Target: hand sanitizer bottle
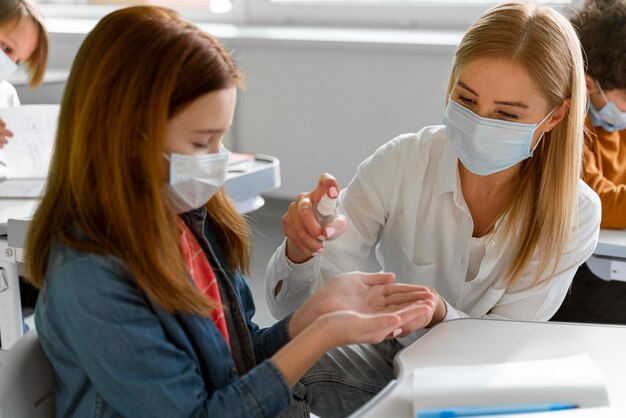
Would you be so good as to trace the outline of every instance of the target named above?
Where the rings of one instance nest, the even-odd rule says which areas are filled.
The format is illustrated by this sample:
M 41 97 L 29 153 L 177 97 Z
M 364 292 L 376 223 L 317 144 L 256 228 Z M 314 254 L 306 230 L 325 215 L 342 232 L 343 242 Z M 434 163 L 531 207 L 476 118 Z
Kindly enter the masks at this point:
M 336 218 L 337 214 L 337 198 L 332 198 L 325 194 L 318 203 L 313 209 L 314 214 L 319 224 L 323 227 L 332 222 Z

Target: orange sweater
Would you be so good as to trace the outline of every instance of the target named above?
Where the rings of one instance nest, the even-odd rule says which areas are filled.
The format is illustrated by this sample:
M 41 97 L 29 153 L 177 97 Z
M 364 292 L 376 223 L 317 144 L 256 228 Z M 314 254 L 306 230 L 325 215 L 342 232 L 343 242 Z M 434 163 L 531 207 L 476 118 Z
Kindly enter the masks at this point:
M 593 126 L 587 116 L 586 125 L 591 133 L 592 141 L 585 147 L 583 177 L 588 184 L 600 197 L 602 205 L 602 215 L 601 228 L 626 228 L 626 130 L 612 132 L 608 132 L 601 128 Z

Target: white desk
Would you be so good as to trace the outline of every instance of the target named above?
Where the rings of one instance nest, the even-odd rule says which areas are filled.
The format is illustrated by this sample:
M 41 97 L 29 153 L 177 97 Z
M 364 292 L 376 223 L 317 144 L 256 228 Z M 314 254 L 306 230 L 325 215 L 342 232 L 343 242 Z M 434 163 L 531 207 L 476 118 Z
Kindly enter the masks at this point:
M 0 224 L 6 223 L 6 231 L 0 229 L 0 235 L 7 234 L 0 237 L 0 352 L 9 350 L 23 334 L 21 304 L 19 288 L 19 273 L 23 260 L 23 249 L 30 217 L 34 212 L 38 201 L 34 199 L 0 199 Z M 278 188 L 281 182 L 280 177 L 279 160 L 273 156 L 257 155 L 253 159 L 230 165 L 225 184 L 225 190 L 236 206 L 241 212 L 246 213 L 260 208 L 264 202 L 261 193 Z
M 616 230 L 602 229 L 600 232 L 599 240 L 593 255 L 586 262 L 592 273 L 606 281 L 614 280 L 621 281 L 626 281 L 626 230 Z
M 626 352 L 626 327 L 560 323 L 546 323 L 472 319 L 460 319 L 439 324 L 419 339 L 399 353 L 395 360 L 397 380 L 393 382 L 378 395 L 355 413 L 352 417 L 382 417 L 405 418 L 413 417 L 412 388 L 412 371 L 418 367 L 452 366 L 548 359 L 585 353 L 589 355 L 606 378 L 610 402 L 617 412 L 617 417 L 626 417 L 626 362 L 623 357 Z M 569 417 L 582 417 L 605 418 L 603 414 L 591 415 L 583 409 L 566 412 L 543 414 L 526 414 L 522 417 L 540 416 L 546 418 Z

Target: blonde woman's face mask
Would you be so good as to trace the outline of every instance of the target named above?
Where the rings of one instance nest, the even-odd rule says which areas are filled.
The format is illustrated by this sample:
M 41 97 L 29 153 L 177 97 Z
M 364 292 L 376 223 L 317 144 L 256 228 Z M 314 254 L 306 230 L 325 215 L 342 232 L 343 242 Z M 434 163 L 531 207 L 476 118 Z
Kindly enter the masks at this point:
M 470 166 L 470 153 L 461 152 L 468 149 L 478 149 L 477 144 L 491 143 L 489 147 L 484 147 L 480 160 L 485 163 L 469 171 L 478 171 L 482 176 L 505 169 L 530 156 L 544 133 L 552 129 L 561 118 L 552 116 L 555 110 L 549 107 L 543 93 L 535 84 L 522 66 L 512 60 L 503 58 L 481 58 L 470 62 L 461 69 L 458 79 L 451 93 L 446 118 L 446 123 L 452 122 L 450 130 L 458 133 L 455 143 L 459 156 L 463 155 Z M 470 115 L 464 118 L 455 116 L 463 114 Z M 450 120 L 448 113 L 459 123 Z M 458 112 L 449 112 L 456 107 Z

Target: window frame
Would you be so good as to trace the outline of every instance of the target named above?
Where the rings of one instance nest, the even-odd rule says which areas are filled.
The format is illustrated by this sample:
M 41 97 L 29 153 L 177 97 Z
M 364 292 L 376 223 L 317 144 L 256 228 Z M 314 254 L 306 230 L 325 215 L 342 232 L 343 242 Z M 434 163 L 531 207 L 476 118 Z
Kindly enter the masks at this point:
M 388 1 L 377 3 L 362 1 L 334 2 L 296 1 L 274 2 L 270 0 L 233 0 L 233 10 L 226 14 L 217 14 L 205 9 L 176 8 L 182 16 L 195 22 L 228 23 L 243 25 L 317 26 L 326 27 L 367 27 L 405 29 L 465 30 L 476 18 L 496 2 L 492 0 L 479 0 L 469 3 L 456 0 L 441 1 L 427 0 L 421 3 L 409 4 L 399 1 Z M 126 6 L 79 4 L 61 4 L 51 0 L 51 3 L 39 3 L 45 17 L 66 18 L 98 19 L 111 12 Z M 540 2 L 562 11 L 580 7 L 583 0 L 540 0 Z M 570 1 L 566 5 L 563 1 Z
M 281 25 L 375 27 L 410 29 L 464 30 L 486 10 L 498 1 L 480 0 L 469 3 L 457 0 L 441 1 L 428 0 L 411 4 L 399 1 L 389 1 L 374 3 L 361 1 L 337 2 L 293 1 L 277 2 L 270 0 L 250 0 L 250 14 L 255 24 Z M 548 5 L 562 11 L 581 6 L 583 0 L 544 0 L 540 3 Z
M 46 18 L 91 19 L 99 19 L 114 11 L 129 6 L 123 5 L 67 4 L 68 3 L 39 3 L 38 6 Z M 233 0 L 233 7 L 232 11 L 226 14 L 219 14 L 210 12 L 208 8 L 204 9 L 200 8 L 176 8 L 177 11 L 186 19 L 196 22 L 210 22 L 221 23 L 246 24 L 249 22 L 249 5 L 248 0 Z

